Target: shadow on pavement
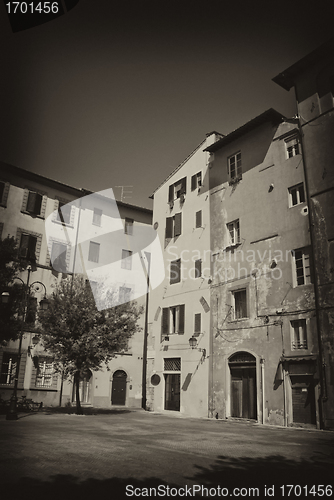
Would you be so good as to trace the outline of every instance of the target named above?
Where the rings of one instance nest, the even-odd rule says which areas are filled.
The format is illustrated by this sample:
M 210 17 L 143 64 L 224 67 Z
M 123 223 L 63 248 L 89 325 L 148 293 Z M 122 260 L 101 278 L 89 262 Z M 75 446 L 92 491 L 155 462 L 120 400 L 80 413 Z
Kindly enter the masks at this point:
M 119 414 L 130 413 L 138 409 L 116 408 L 111 409 L 107 408 L 99 408 L 85 407 L 82 409 L 84 415 L 96 415 Z M 54 414 L 76 414 L 76 407 L 44 407 L 40 412 L 47 415 Z M 138 411 L 142 411 L 139 408 Z
M 111 478 L 103 480 L 91 479 L 80 481 L 75 475 L 56 475 L 45 481 L 26 477 L 11 483 L 2 482 L 1 487 L 2 498 L 8 498 L 15 500 L 26 498 L 40 500 L 79 500 L 95 498 L 118 499 L 145 497 L 157 498 L 162 497 L 184 498 L 193 496 L 217 498 L 239 496 L 232 493 L 234 488 L 258 488 L 258 494 L 240 495 L 248 498 L 255 497 L 262 498 L 269 496 L 276 498 L 284 498 L 280 489 L 281 485 L 299 485 L 303 488 L 307 485 L 309 490 L 314 485 L 330 485 L 333 472 L 333 461 L 324 455 L 319 454 L 310 460 L 302 460 L 298 461 L 287 459 L 281 456 L 270 456 L 263 458 L 229 458 L 221 455 L 213 465 L 206 467 L 196 466 L 197 472 L 191 477 L 185 477 L 183 485 L 179 480 L 177 484 L 166 483 L 163 479 L 149 477 L 142 480 L 131 478 Z M 304 498 L 311 495 L 296 490 L 297 494 L 289 493 L 286 488 L 284 497 L 296 498 L 300 497 Z M 183 490 L 178 494 L 179 488 L 185 488 L 186 483 L 190 487 L 197 484 L 197 491 L 190 489 L 191 494 L 185 495 Z M 213 489 L 219 487 L 228 489 L 228 494 L 220 495 L 219 490 L 215 496 Z M 266 495 L 265 484 L 268 489 L 274 487 L 274 495 Z M 162 469 L 161 476 L 165 475 Z M 199 488 L 208 488 L 203 490 Z
M 204 484 L 208 486 L 214 486 L 219 485 L 222 487 L 232 488 L 237 487 L 260 487 L 260 493 L 264 491 L 264 485 L 270 486 L 275 485 L 275 496 L 281 497 L 280 490 L 278 490 L 281 485 L 298 485 L 302 486 L 307 485 L 311 487 L 313 484 L 318 485 L 329 485 L 333 484 L 334 454 L 329 457 L 319 452 L 318 456 L 314 456 L 308 460 L 294 460 L 288 459 L 279 455 L 274 455 L 261 458 L 253 458 L 249 457 L 237 458 L 222 456 L 219 457 L 214 464 L 208 467 L 196 466 L 198 472 L 190 479 L 200 484 Z M 305 497 L 303 490 L 300 497 Z M 291 493 L 290 498 L 295 498 Z M 284 494 L 287 496 L 287 489 Z

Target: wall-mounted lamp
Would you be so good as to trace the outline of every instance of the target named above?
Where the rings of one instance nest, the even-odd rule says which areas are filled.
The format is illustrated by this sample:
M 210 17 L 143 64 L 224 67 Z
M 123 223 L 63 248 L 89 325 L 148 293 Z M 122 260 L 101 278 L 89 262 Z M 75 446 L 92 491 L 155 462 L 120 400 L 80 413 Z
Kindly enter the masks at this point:
M 191 348 L 192 349 L 196 349 L 201 352 L 202 352 L 202 358 L 204 359 L 206 356 L 206 349 L 198 348 L 197 345 L 197 338 L 194 336 L 192 336 L 189 340 L 189 344 Z
M 9 292 L 5 291 L 3 291 L 1 295 L 1 303 L 6 304 L 8 304 L 10 296 Z

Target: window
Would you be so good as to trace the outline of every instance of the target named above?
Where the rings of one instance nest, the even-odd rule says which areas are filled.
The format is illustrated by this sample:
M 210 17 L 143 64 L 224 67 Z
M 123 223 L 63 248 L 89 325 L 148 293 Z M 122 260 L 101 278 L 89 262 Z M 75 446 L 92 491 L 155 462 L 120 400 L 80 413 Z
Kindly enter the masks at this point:
M 203 260 L 199 259 L 195 261 L 195 278 L 198 278 L 202 276 L 202 261 Z
M 132 251 L 122 249 L 122 255 L 121 268 L 129 270 L 133 269 L 132 268 Z
M 0 182 L 0 205 L 4 207 L 8 206 L 7 205 L 7 201 L 9 190 L 9 183 L 1 181 Z
M 36 251 L 37 237 L 30 234 L 24 233 L 22 233 L 20 238 L 19 251 L 19 255 L 21 258 L 33 261 L 36 261 Z
M 93 220 L 92 222 L 94 225 L 101 226 L 102 214 L 102 210 L 97 208 L 94 208 L 93 215 Z
M 36 387 L 45 388 L 51 387 L 52 385 L 53 373 L 53 363 L 52 359 L 48 358 L 40 358 L 38 364 L 36 379 Z
M 26 211 L 30 213 L 30 214 L 39 215 L 41 214 L 41 211 L 43 196 L 37 192 L 29 191 L 28 196 L 26 207 Z
M 246 318 L 248 317 L 247 310 L 247 298 L 246 289 L 241 289 L 243 290 L 239 290 L 232 292 L 233 296 L 234 308 L 234 319 L 239 319 Z
M 133 233 L 133 225 L 134 221 L 133 219 L 125 218 L 125 234 L 132 235 Z
M 228 158 L 228 172 L 229 180 L 231 181 L 241 179 L 242 175 L 241 155 L 241 151 Z
M 178 260 L 171 261 L 170 270 L 170 284 L 172 284 L 179 283 L 181 279 L 181 259 L 176 259 Z
M 164 358 L 164 371 L 181 371 L 181 358 Z
M 59 201 L 56 220 L 64 224 L 70 224 L 71 212 L 71 205 L 66 203 L 62 202 Z
M 299 154 L 300 154 L 300 149 L 299 140 L 297 136 L 295 136 L 291 138 L 291 137 L 285 140 L 287 156 L 287 158 L 290 158 Z
M 169 186 L 169 191 L 168 202 L 170 203 L 174 201 L 176 199 L 181 197 L 181 195 L 185 195 L 186 193 L 186 177 L 183 178 L 177 182 Z
M 306 324 L 306 320 L 304 319 L 300 319 L 302 320 L 297 320 L 291 321 L 291 344 L 292 350 L 305 349 L 307 349 L 307 341 Z
M 195 215 L 196 224 L 196 228 L 201 228 L 202 226 L 202 211 L 200 210 L 201 211 L 197 211 Z
M 166 234 L 165 232 L 166 239 L 179 236 L 182 232 L 182 215 L 181 213 L 177 213 L 172 217 L 167 217 L 166 220 Z
M 51 257 L 51 266 L 57 271 L 66 273 L 67 271 L 67 245 L 59 242 L 54 241 L 52 242 Z
M 185 305 L 178 305 L 170 307 L 163 308 L 162 313 L 162 331 L 161 329 L 162 336 L 172 334 L 184 334 L 184 325 L 185 309 Z
M 201 333 L 201 313 L 198 313 L 194 315 L 194 333 L 197 334 Z
M 131 298 L 132 289 L 127 287 L 120 287 L 119 290 L 119 302 L 122 303 L 128 302 L 132 299 Z
M 290 187 L 288 191 L 289 191 L 289 207 L 293 207 L 294 206 L 305 202 L 304 186 L 302 182 L 300 184 Z
M 3 352 L 3 356 L 1 370 L 1 374 L 0 383 L 3 384 L 9 385 L 14 384 L 14 380 L 16 372 L 17 362 L 17 354 L 10 353 L 6 352 Z
M 310 261 L 310 248 L 301 248 L 303 249 L 293 250 L 294 268 L 295 272 L 294 278 L 295 286 L 298 286 L 313 283 L 311 268 Z
M 89 250 L 88 261 L 98 263 L 99 261 L 100 244 L 90 241 L 89 246 Z
M 236 220 L 231 222 L 227 224 L 227 228 L 229 232 L 229 245 L 231 246 L 235 245 L 240 244 L 240 228 L 239 219 Z
M 198 188 L 202 186 L 202 172 L 198 172 L 198 173 L 192 176 L 191 179 L 191 191 L 193 191 Z

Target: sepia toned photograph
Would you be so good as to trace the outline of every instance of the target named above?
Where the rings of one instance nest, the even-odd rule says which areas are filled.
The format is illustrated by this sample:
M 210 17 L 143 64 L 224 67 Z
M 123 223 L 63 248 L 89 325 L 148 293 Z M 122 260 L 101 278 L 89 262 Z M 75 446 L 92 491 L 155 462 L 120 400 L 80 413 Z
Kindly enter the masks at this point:
M 334 4 L 327 2 L 202 1 L 105 0 L 3 1 L 0 6 L 0 494 L 3 500 L 63 500 L 149 498 L 333 498 L 334 441 Z

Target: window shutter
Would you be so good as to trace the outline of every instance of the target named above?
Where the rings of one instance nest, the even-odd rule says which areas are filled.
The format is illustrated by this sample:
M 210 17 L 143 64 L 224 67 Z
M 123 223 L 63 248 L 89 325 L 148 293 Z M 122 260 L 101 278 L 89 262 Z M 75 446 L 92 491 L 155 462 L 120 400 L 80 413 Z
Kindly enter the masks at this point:
M 168 335 L 169 333 L 169 308 L 163 308 L 162 311 L 162 321 L 161 334 L 164 335 Z
M 173 184 L 169 186 L 169 192 L 168 201 L 170 202 L 174 200 L 174 184 Z
M 196 212 L 196 228 L 198 228 L 202 227 L 202 212 L 201 210 Z
M 174 234 L 175 237 L 181 235 L 182 229 L 182 214 L 180 213 L 176 213 L 175 216 Z
M 7 201 L 9 192 L 10 184 L 7 182 L 2 184 L 4 184 L 4 186 L 1 198 L 0 199 L 0 203 L 4 206 L 6 207 L 7 205 Z
M 192 176 L 191 179 L 191 191 L 194 191 L 196 188 L 196 174 Z
M 28 255 L 30 260 L 36 261 L 36 247 L 37 239 L 35 236 L 29 235 L 28 238 L 29 238 L 28 249 Z
M 181 194 L 186 194 L 186 179 L 188 178 L 184 177 L 180 182 L 181 182 Z
M 43 197 L 43 196 L 38 193 L 35 193 L 35 199 L 34 214 L 38 215 L 41 214 L 42 205 Z M 45 198 L 46 200 L 46 197 Z
M 179 306 L 179 324 L 178 333 L 180 334 L 184 334 L 185 313 L 185 306 L 184 304 Z
M 24 387 L 24 381 L 26 368 L 27 354 L 28 353 L 22 353 L 21 359 L 20 362 L 18 380 L 18 389 L 21 389 L 21 391 Z
M 92 262 L 98 263 L 99 261 L 99 257 L 100 245 L 101 244 L 90 241 L 89 246 L 89 251 L 88 260 Z
M 202 263 L 201 259 L 199 259 L 195 261 L 195 278 L 197 278 L 201 277 L 202 271 Z
M 195 313 L 194 329 L 194 333 L 201 333 L 201 313 L 197 313 L 196 315 Z
M 180 282 L 181 268 L 181 259 L 177 259 L 179 260 L 172 261 L 170 267 L 170 284 L 172 284 Z
M 166 238 L 172 238 L 173 234 L 173 217 L 167 217 L 166 220 Z
M 25 188 L 23 196 L 22 206 L 21 210 L 24 211 L 28 210 L 27 209 L 27 203 L 29 194 L 29 190 Z

